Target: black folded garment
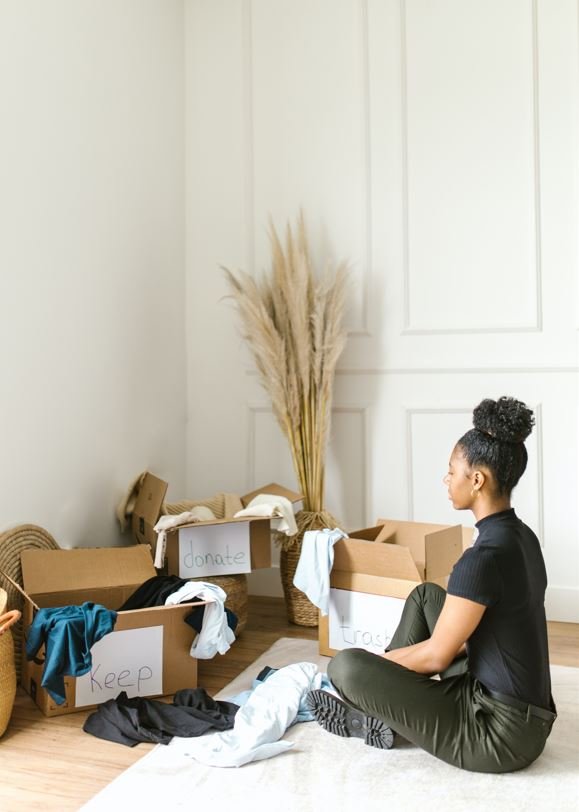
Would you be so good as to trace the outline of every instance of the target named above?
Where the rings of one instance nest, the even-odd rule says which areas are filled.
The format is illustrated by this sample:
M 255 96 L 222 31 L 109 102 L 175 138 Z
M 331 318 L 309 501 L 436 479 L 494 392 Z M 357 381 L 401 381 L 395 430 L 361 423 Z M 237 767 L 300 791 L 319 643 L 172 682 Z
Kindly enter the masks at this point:
M 87 717 L 82 730 L 99 738 L 132 747 L 141 742 L 148 742 L 166 744 L 175 736 L 186 737 L 199 736 L 212 729 L 219 731 L 231 729 L 239 706 L 230 702 L 215 700 L 202 688 L 180 690 L 176 693 L 171 704 L 140 697 L 128 698 L 126 692 L 119 694 L 116 699 L 101 704 L 96 711 Z
M 122 611 L 138 609 L 164 605 L 168 596 L 182 587 L 189 580 L 180 578 L 174 575 L 161 575 L 152 577 L 143 583 L 127 600 L 117 611 Z
M 201 631 L 204 617 L 205 605 L 197 607 L 188 615 L 184 618 L 184 621 L 200 634 Z M 238 624 L 238 619 L 236 614 L 229 609 L 225 607 L 225 609 L 227 624 L 234 633 Z
M 162 575 L 151 577 L 138 588 L 117 611 L 124 611 L 165 605 L 167 598 L 187 583 L 190 579 L 183 579 L 175 575 Z M 196 631 L 200 634 L 203 621 L 205 605 L 196 607 L 184 620 Z M 230 609 L 225 608 L 228 626 L 234 633 L 238 624 L 238 618 Z M 192 598 L 181 603 L 194 603 L 200 599 Z

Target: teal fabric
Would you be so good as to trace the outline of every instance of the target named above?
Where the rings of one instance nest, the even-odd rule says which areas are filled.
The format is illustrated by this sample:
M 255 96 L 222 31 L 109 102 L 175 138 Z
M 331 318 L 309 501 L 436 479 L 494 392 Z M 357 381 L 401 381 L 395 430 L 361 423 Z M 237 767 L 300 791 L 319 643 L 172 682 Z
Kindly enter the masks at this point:
M 48 608 L 38 610 L 30 627 L 26 644 L 26 655 L 28 660 L 34 659 L 43 645 L 45 645 L 45 655 L 42 684 L 57 704 L 63 704 L 65 700 L 64 676 L 81 676 L 90 670 L 92 663 L 91 648 L 99 640 L 114 629 L 117 613 L 93 602 L 86 602 L 79 606 L 71 606 Z

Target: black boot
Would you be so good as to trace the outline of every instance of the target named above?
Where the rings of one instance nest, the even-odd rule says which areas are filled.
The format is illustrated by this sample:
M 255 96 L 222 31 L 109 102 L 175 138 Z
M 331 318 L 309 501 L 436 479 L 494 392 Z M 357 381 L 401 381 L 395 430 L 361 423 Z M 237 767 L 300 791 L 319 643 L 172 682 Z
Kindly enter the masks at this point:
M 374 717 L 367 715 L 351 706 L 337 696 L 322 690 L 311 690 L 305 699 L 317 722 L 327 731 L 343 737 L 354 737 L 363 738 L 366 744 L 381 749 L 389 749 L 393 746 L 394 732 L 382 721 Z

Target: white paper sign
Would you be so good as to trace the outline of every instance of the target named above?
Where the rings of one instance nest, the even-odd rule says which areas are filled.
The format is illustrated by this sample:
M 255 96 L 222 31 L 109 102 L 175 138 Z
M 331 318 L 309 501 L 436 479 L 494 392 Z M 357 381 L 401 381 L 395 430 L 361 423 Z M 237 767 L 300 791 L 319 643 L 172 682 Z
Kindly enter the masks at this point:
M 181 578 L 247 573 L 251 572 L 250 542 L 249 537 L 250 533 L 249 522 L 234 522 L 222 524 L 182 527 L 179 532 L 179 574 Z
M 98 704 L 115 698 L 124 690 L 129 697 L 137 696 L 158 695 L 163 693 L 163 625 L 145 628 L 112 632 L 93 645 L 91 650 L 92 666 L 88 673 L 76 679 L 76 707 Z
M 400 620 L 405 601 L 401 599 L 332 588 L 330 592 L 329 621 L 329 647 L 338 650 L 349 648 L 362 648 L 375 653 L 383 653 L 389 644 Z

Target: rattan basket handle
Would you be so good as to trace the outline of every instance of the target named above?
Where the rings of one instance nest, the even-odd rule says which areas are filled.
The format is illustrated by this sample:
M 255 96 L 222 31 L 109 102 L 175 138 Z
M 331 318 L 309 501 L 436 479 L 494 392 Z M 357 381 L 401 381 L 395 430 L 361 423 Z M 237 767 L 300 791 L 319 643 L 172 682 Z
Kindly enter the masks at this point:
M 7 573 L 0 569 L 0 573 L 13 587 L 17 589 L 25 599 L 27 601 L 31 604 L 34 609 L 38 611 L 39 609 L 38 605 L 31 599 L 18 583 L 13 580 Z
M 12 610 L 0 616 L 0 636 L 19 620 L 21 616 L 21 612 L 18 610 Z

